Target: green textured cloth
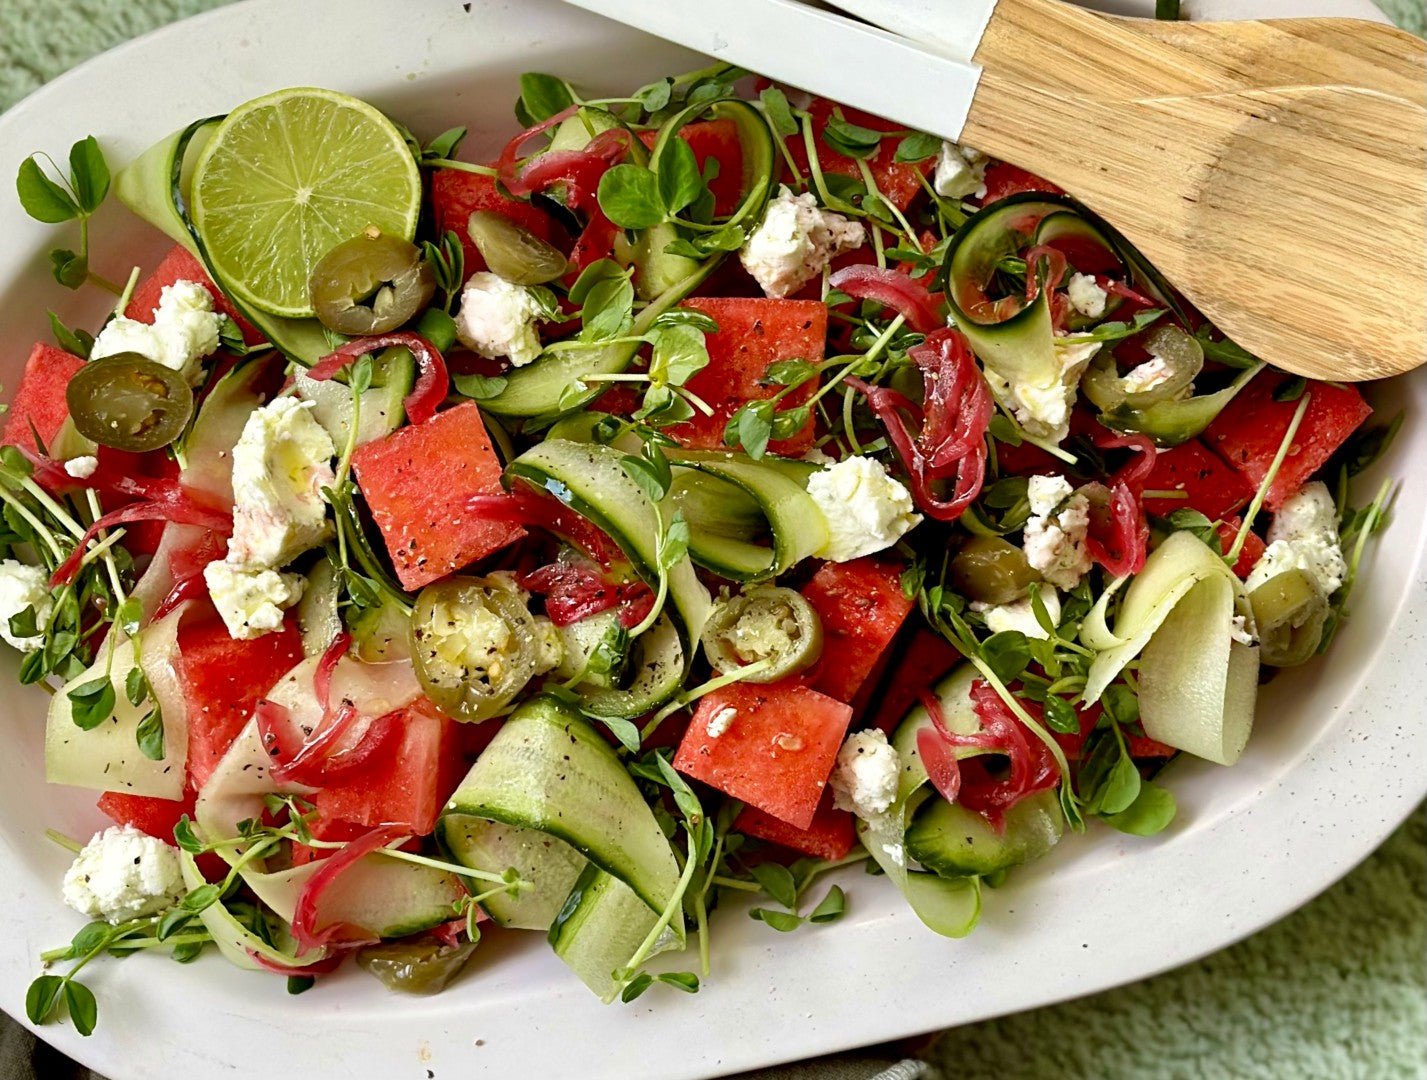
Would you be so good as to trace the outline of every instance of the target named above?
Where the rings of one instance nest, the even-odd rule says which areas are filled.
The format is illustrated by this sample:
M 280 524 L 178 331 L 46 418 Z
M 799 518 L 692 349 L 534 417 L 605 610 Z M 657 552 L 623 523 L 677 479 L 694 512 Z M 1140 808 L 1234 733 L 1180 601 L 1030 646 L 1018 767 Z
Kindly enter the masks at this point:
M 950 1030 L 924 1055 L 946 1075 L 961 1080 L 1116 1080 L 1140 1077 L 1169 1080 L 1307 1080 L 1389 1080 L 1427 1076 L 1427 808 L 1420 807 L 1409 822 L 1341 883 L 1280 923 L 1227 950 L 1168 974 L 1074 1002 Z M 220 5 L 226 0 L 0 0 L 0 108 L 8 107 L 48 79 L 101 50 L 170 21 Z M 27 1060 L 33 1042 L 11 1024 L 0 1039 L 0 1080 L 35 1075 L 51 1080 L 68 1071 L 50 1054 Z M 808 1063 L 797 1072 L 811 1080 L 870 1075 L 880 1063 Z M 1380 0 L 1383 8 L 1402 25 L 1424 32 L 1424 0 Z M 910 1077 L 918 1070 L 906 1064 L 890 1075 Z

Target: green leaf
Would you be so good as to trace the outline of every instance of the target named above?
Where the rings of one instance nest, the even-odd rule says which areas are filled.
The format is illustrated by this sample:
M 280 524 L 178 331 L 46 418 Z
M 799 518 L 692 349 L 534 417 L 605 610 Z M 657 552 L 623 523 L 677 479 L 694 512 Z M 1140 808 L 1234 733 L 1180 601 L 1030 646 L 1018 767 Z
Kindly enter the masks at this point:
M 667 77 L 654 83 L 649 84 L 637 91 L 634 96 L 641 106 L 648 112 L 653 113 L 665 108 L 670 102 L 674 80 Z
M 693 203 L 704 191 L 706 187 L 697 159 L 689 143 L 682 138 L 675 137 L 666 142 L 658 159 L 656 176 L 659 196 L 666 211 L 671 214 L 676 213 Z
M 658 976 L 658 981 L 672 986 L 686 993 L 697 993 L 700 987 L 700 982 L 698 976 L 691 972 L 677 972 L 675 973 L 663 973 Z
M 598 720 L 607 727 L 625 749 L 632 753 L 636 753 L 640 750 L 641 738 L 639 728 L 632 722 L 626 719 L 612 717 L 598 716 Z
M 612 222 L 626 229 L 645 229 L 663 222 L 669 214 L 663 199 L 658 178 L 647 168 L 627 163 L 614 166 L 600 178 L 597 196 L 600 207 Z
M 142 668 L 137 665 L 129 671 L 125 681 L 125 695 L 130 704 L 137 708 L 147 697 L 149 693 L 149 687 Z
M 786 96 L 781 90 L 775 87 L 769 87 L 760 92 L 760 102 L 771 126 L 778 135 L 785 137 L 796 135 L 800 126 L 794 116 Z
M 804 920 L 799 916 L 786 912 L 782 912 L 761 908 L 754 908 L 749 911 L 750 917 L 763 922 L 774 930 L 785 933 L 795 930 L 801 926 Z
M 780 440 L 792 438 L 807 425 L 811 417 L 811 410 L 809 405 L 800 405 L 790 408 L 776 411 L 773 416 L 770 432 L 771 439 Z
M 452 381 L 458 393 L 479 401 L 495 397 L 503 391 L 508 383 L 508 379 L 502 376 L 485 376 L 477 374 L 459 375 L 452 375 Z
M 65 981 L 60 975 L 41 975 L 30 983 L 26 996 L 26 1014 L 31 1023 L 38 1025 L 46 1023 L 54 1010 L 58 998 L 64 987 Z
M 788 359 L 774 362 L 767 367 L 759 381 L 762 385 L 775 385 L 792 388 L 798 387 L 817 377 L 820 371 L 819 365 L 800 359 Z
M 170 954 L 171 959 L 179 963 L 188 963 L 197 958 L 202 953 L 205 942 L 201 941 L 189 941 L 174 946 Z
M 1032 659 L 1026 637 L 1021 631 L 1008 630 L 996 633 L 986 640 L 981 649 L 981 657 L 1004 684 L 1018 679 Z
M 1137 767 L 1128 753 L 1124 752 L 1118 757 L 1098 795 L 1098 811 L 1103 815 L 1114 815 L 1127 810 L 1137 799 L 1142 788 L 1142 781 Z
M 704 820 L 701 804 L 689 785 L 680 774 L 676 772 L 665 755 L 660 753 L 654 753 L 654 758 L 662 778 L 671 788 L 676 804 L 687 821 L 691 824 L 697 824 Z
M 771 436 L 774 404 L 770 399 L 744 403 L 726 425 L 724 440 L 726 444 L 735 447 L 740 446 L 755 460 L 759 460 L 765 453 Z
M 138 634 L 143 617 L 143 604 L 137 597 L 131 597 L 118 607 L 115 617 L 115 621 L 125 635 L 132 638 Z
M 838 886 L 834 885 L 808 916 L 809 921 L 815 923 L 826 923 L 835 921 L 841 918 L 845 912 L 846 905 L 844 891 Z
M 69 158 L 71 173 L 70 179 L 80 210 L 87 214 L 97 209 L 107 195 L 110 185 L 110 171 L 96 139 L 91 135 L 77 142 L 71 148 Z
M 620 463 L 623 471 L 635 482 L 650 501 L 657 504 L 663 500 L 669 489 L 655 466 L 643 458 L 625 454 Z
M 768 895 L 777 902 L 787 908 L 794 909 L 797 903 L 797 890 L 792 873 L 783 865 L 771 862 L 751 866 L 750 873 Z
M 105 947 L 114 934 L 114 928 L 107 922 L 96 920 L 87 924 L 78 931 L 71 940 L 71 951 L 73 956 L 82 957 L 97 952 Z
M 142 754 L 150 760 L 157 761 L 163 760 L 165 752 L 165 735 L 161 709 L 157 705 L 143 718 L 136 731 L 136 742 Z
M 676 308 L 663 313 L 653 322 L 653 328 L 659 329 L 675 326 L 687 326 L 698 330 L 706 334 L 716 333 L 719 328 L 717 322 L 704 313 L 690 309 Z
M 1273 391 L 1272 396 L 1275 401 L 1287 403 L 1297 401 L 1307 389 L 1307 380 L 1301 376 L 1293 376 Z
M 86 281 L 88 274 L 88 263 L 86 257 L 67 249 L 54 249 L 50 252 L 52 276 L 58 283 L 75 291 Z
M 94 994 L 82 983 L 71 978 L 64 983 L 64 994 L 70 1018 L 79 1034 L 87 1037 L 94 1031 L 97 1021 L 97 1004 Z
M 626 1004 L 632 1002 L 645 992 L 653 984 L 654 978 L 647 973 L 641 973 L 633 978 L 623 989 L 620 996 L 621 1002 Z
M 1121 812 L 1102 815 L 1105 822 L 1120 831 L 1137 836 L 1151 836 L 1163 831 L 1173 820 L 1177 813 L 1177 803 L 1169 790 L 1153 783 L 1143 782 L 1134 801 Z
M 568 85 L 557 77 L 542 73 L 528 72 L 520 76 L 520 104 L 531 121 L 539 123 L 564 110 L 574 103 L 573 96 Z
M 1052 694 L 1046 697 L 1044 704 L 1044 719 L 1047 727 L 1052 731 L 1068 734 L 1077 734 L 1080 730 L 1080 717 L 1074 706 L 1059 696 Z
M 676 512 L 661 540 L 659 551 L 659 563 L 661 570 L 668 572 L 687 556 L 691 533 L 689 524 L 681 512 Z
M 46 177 L 35 159 L 31 157 L 21 163 L 17 178 L 17 190 L 21 204 L 28 215 L 44 223 L 55 224 L 76 218 L 80 215 L 80 210 L 71 196 L 63 187 Z
M 166 912 L 159 922 L 156 931 L 156 938 L 161 941 L 166 940 L 189 923 L 194 917 L 192 913 L 180 907 L 176 907 Z
M 1215 340 L 1214 335 L 1218 332 L 1211 326 L 1205 323 L 1196 330 L 1195 337 L 1202 349 L 1206 359 L 1238 369 L 1246 369 L 1258 363 L 1258 358 L 1227 338 Z
M 851 123 L 835 113 L 829 119 L 823 133 L 823 139 L 831 148 L 847 157 L 867 159 L 877 154 L 884 133 Z
M 691 326 L 674 324 L 661 327 L 655 338 L 649 369 L 651 380 L 680 387 L 709 364 L 710 360 L 703 330 Z
M 451 159 L 458 150 L 467 133 L 467 129 L 463 127 L 453 127 L 443 132 L 431 140 L 424 149 L 422 156 L 427 159 Z
M 568 292 L 568 298 L 573 304 L 584 305 L 590 292 L 600 282 L 612 279 L 627 277 L 627 271 L 612 259 L 605 258 L 596 261 L 585 268 L 578 276 Z
M 48 311 L 48 316 L 51 329 L 58 345 L 67 352 L 86 360 L 90 357 L 94 339 L 92 335 L 82 329 L 71 329 L 65 326 L 53 311 Z
M 1136 313 L 1130 321 L 1106 321 L 1086 330 L 1073 333 L 1065 340 L 1076 343 L 1103 342 L 1116 341 L 1136 335 L 1167 313 L 1167 309 L 1145 309 Z
M 591 286 L 584 300 L 581 318 L 582 322 L 581 339 L 587 341 L 606 340 L 622 336 L 631 326 L 635 291 L 627 275 L 621 274 L 616 277 L 605 278 L 597 281 Z
M 183 850 L 193 854 L 201 853 L 204 849 L 204 845 L 200 842 L 193 830 L 193 824 L 188 815 L 184 813 L 175 825 L 174 834 L 176 844 Z
M 180 907 L 184 910 L 193 914 L 198 914 L 205 910 L 219 900 L 222 890 L 221 885 L 210 883 L 199 887 L 186 894 L 180 902 Z
M 915 132 L 903 138 L 898 145 L 894 155 L 894 161 L 901 163 L 918 163 L 939 155 L 942 141 L 939 137 L 920 132 Z
M 37 623 L 36 613 L 33 604 L 27 604 L 24 608 L 9 618 L 8 626 L 11 636 L 18 638 L 27 638 L 34 637 L 40 634 L 40 629 Z
M 116 702 L 115 690 L 108 676 L 101 676 L 74 688 L 67 695 L 73 706 L 72 712 L 73 722 L 82 730 L 92 730 L 112 715 Z
M 286 992 L 290 995 L 295 996 L 304 993 L 312 988 L 316 982 L 315 978 L 311 976 L 289 975 L 286 982 Z
M 361 355 L 352 365 L 348 378 L 350 388 L 354 394 L 360 394 L 365 392 L 371 387 L 374 375 L 374 364 L 371 353 Z

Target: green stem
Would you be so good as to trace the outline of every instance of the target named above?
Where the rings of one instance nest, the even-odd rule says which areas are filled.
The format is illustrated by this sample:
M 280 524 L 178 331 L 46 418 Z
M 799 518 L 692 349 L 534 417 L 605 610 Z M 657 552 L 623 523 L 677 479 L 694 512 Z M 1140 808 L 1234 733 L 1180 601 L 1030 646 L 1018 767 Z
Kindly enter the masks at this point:
M 423 161 L 423 165 L 429 167 L 438 167 L 490 177 L 498 177 L 499 171 L 495 168 L 447 158 L 436 158 Z
M 1289 451 L 1312 397 L 1311 393 L 1304 392 L 1269 468 L 1244 514 L 1242 523 L 1232 546 L 1224 556 L 1224 561 L 1231 566 L 1236 564 L 1254 522 Z

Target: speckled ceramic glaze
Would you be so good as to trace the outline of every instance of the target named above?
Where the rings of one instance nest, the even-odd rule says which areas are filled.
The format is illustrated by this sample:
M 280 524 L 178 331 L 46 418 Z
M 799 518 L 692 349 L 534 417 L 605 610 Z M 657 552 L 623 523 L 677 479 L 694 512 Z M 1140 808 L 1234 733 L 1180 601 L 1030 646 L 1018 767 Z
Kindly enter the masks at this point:
M 1183 813 L 1167 834 L 1146 841 L 1095 828 L 987 894 L 983 925 L 966 941 L 946 941 L 925 930 L 886 881 L 847 872 L 848 915 L 839 923 L 780 936 L 734 909 L 715 914 L 713 972 L 698 995 L 651 992 L 630 1007 L 601 1007 L 535 935 L 491 935 L 460 984 L 434 999 L 396 998 L 359 971 L 346 970 L 300 998 L 286 996 L 281 980 L 239 971 L 211 956 L 185 968 L 152 954 L 96 964 L 85 975 L 101 1001 L 99 1031 L 83 1040 L 66 1024 L 43 1028 L 44 1038 L 117 1080 L 236 1077 L 373 1078 L 709 1076 L 1021 1010 L 1150 975 L 1219 948 L 1286 914 L 1341 876 L 1383 839 L 1427 791 L 1424 706 L 1427 504 L 1427 374 L 1373 389 L 1380 410 L 1409 414 L 1394 453 L 1362 481 L 1369 487 L 1390 473 L 1402 480 L 1391 526 L 1372 550 L 1353 603 L 1353 618 L 1326 659 L 1265 686 L 1251 748 L 1234 769 L 1177 761 L 1166 773 Z M 456 123 L 471 127 L 470 152 L 489 153 L 509 134 L 516 75 L 530 69 L 560 72 L 585 87 L 613 93 L 697 64 L 695 56 L 547 0 L 306 0 L 250 0 L 165 29 L 103 56 L 57 80 L 0 119 L 0 176 L 11 176 L 29 151 L 60 152 L 92 132 L 118 162 L 185 123 L 278 87 L 315 83 L 367 97 L 427 137 Z M 100 823 L 92 793 L 45 786 L 42 757 L 44 694 L 15 688 L 6 692 L 6 752 L 0 756 L 0 833 L 9 905 L 0 947 L 0 1005 L 18 1016 L 41 950 L 68 941 L 81 922 L 58 898 L 67 854 L 44 839 L 46 827 L 85 837 Z M 0 382 L 12 389 L 30 342 L 49 336 L 44 309 L 53 307 L 68 324 L 97 325 L 103 298 L 65 293 L 50 281 L 46 253 L 55 236 L 1 196 Z M 95 225 L 96 265 L 111 278 L 155 261 L 167 242 L 111 204 Z M 1366 0 L 1258 0 L 1253 12 L 1367 14 Z M 888 74 L 845 71 L 850 96 L 859 80 Z M 1107 6 L 1145 11 L 1141 0 L 1105 0 Z

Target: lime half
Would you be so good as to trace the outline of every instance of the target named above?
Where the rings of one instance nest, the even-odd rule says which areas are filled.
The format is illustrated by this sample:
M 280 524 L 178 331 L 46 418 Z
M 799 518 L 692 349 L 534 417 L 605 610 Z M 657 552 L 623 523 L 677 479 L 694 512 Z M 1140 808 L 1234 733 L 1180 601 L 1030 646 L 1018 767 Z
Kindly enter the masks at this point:
M 398 128 L 370 104 L 323 88 L 294 88 L 275 92 L 240 105 L 221 122 L 195 165 L 190 211 L 219 284 L 238 299 L 270 314 L 288 317 L 310 316 L 309 279 L 314 266 L 333 248 L 373 225 L 386 234 L 412 239 L 421 208 L 421 182 L 416 164 Z

